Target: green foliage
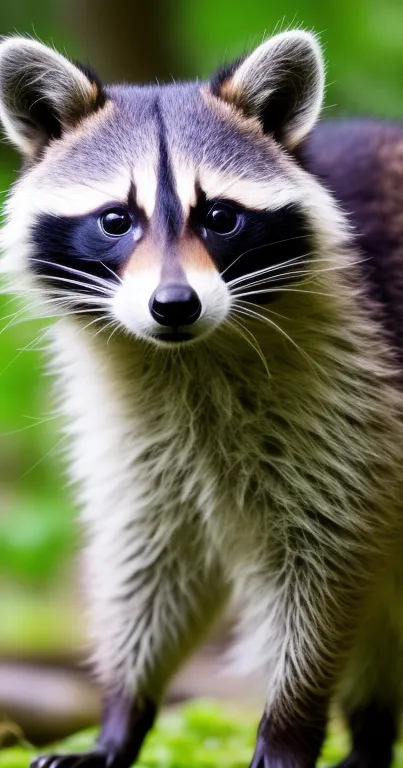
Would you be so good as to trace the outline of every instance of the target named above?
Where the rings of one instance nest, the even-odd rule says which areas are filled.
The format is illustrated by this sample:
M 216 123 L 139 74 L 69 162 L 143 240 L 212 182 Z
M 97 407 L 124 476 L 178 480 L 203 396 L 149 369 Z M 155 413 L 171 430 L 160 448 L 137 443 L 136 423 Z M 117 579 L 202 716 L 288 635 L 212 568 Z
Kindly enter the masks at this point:
M 4 515 L 0 520 L 0 560 L 3 569 L 7 570 L 10 575 L 32 583 L 48 581 L 60 565 L 60 559 L 70 553 L 70 539 L 71 531 L 69 510 L 58 497 L 46 496 L 42 493 L 33 493 L 29 496 L 17 496 L 13 506 L 10 511 L 10 518 Z
M 381 116 L 403 116 L 402 84 L 403 80 L 403 50 L 400 31 L 403 27 L 403 4 L 392 0 L 377 2 L 341 0 L 337 2 L 322 2 L 318 0 L 278 0 L 268 3 L 257 0 L 224 0 L 220 3 L 210 0 L 192 3 L 182 0 L 176 6 L 175 43 L 180 52 L 185 49 L 184 65 L 187 76 L 209 76 L 220 61 L 232 59 L 261 42 L 263 36 L 290 27 L 301 27 L 315 31 L 319 34 L 323 46 L 327 63 L 327 97 L 328 115 L 371 114 Z
M 72 549 L 73 540 L 72 511 L 64 487 L 59 456 L 62 445 L 50 402 L 50 379 L 43 377 L 44 358 L 38 349 L 44 343 L 44 323 L 36 320 L 25 320 L 25 314 L 18 314 L 22 306 L 9 296 L 1 296 L 0 302 L 0 367 L 0 578 L 14 579 L 31 585 L 45 583 L 59 571 Z M 7 190 L 13 177 L 10 166 L 0 166 L 0 190 Z

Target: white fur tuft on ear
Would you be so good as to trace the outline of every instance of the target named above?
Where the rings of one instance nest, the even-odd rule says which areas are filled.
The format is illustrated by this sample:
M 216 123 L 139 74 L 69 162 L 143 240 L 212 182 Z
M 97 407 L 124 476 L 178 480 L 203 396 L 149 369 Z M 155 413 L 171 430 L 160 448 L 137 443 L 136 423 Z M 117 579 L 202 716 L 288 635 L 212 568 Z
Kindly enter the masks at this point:
M 324 85 L 324 68 L 321 50 L 317 40 L 313 34 L 300 30 L 281 32 L 261 45 L 244 60 L 216 76 L 212 82 L 213 93 L 243 110 L 246 116 L 259 118 L 265 133 L 271 133 L 288 148 L 293 148 L 302 140 L 313 127 L 319 116 L 323 99 Z
M 58 138 L 63 130 L 75 124 L 79 119 L 100 106 L 103 98 L 102 91 L 96 76 L 88 75 L 56 51 L 35 40 L 19 37 L 10 37 L 0 42 L 0 117 L 6 133 L 10 139 L 24 154 L 32 155 L 52 138 Z

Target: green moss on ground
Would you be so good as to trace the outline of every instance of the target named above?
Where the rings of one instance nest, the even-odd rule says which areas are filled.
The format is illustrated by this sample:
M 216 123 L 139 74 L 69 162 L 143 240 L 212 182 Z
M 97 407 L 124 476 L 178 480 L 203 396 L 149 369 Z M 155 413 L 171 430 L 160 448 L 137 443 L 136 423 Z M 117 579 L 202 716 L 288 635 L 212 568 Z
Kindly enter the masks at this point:
M 239 710 L 231 711 L 224 705 L 209 701 L 200 701 L 187 704 L 177 709 L 167 711 L 161 715 L 155 728 L 148 738 L 137 764 L 138 768 L 245 768 L 249 765 L 254 745 L 257 721 L 256 712 L 240 714 Z M 346 754 L 348 747 L 347 735 L 335 726 L 327 740 L 319 766 L 323 768 L 334 765 Z M 35 751 L 28 745 L 20 745 L 0 751 L 0 768 L 26 768 L 30 759 L 35 755 Z M 75 735 L 58 744 L 56 750 L 62 752 L 87 750 L 94 743 L 95 731 L 89 730 Z M 397 749 L 397 767 L 403 768 L 403 746 Z

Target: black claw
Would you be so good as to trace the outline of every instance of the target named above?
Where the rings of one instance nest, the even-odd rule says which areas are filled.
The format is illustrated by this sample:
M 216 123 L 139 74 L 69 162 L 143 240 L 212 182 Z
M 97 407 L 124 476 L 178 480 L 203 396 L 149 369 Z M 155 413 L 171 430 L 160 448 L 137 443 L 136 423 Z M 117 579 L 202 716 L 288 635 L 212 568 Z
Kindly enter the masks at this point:
M 41 755 L 35 758 L 31 763 L 30 768 L 129 768 L 135 760 L 145 736 L 152 726 L 156 713 L 156 706 L 150 701 L 142 701 L 141 708 L 136 702 L 128 701 L 121 696 L 115 696 L 105 700 L 102 732 L 97 743 L 91 751 L 65 754 Z
M 41 755 L 33 760 L 30 765 L 30 768 L 45 768 L 46 765 L 49 759 L 50 758 L 46 755 Z

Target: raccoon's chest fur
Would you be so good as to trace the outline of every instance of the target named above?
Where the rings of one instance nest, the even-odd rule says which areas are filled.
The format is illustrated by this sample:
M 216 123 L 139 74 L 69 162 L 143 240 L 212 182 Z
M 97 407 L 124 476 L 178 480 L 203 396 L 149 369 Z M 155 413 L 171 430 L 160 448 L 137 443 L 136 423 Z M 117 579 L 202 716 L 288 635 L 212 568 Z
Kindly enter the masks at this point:
M 145 349 L 119 350 L 118 357 L 124 365 L 120 371 L 113 354 L 109 360 L 96 350 L 80 348 L 79 333 L 72 345 L 75 329 L 71 327 L 63 329 L 69 334 L 68 350 L 74 350 L 73 355 L 62 353 L 62 368 L 72 373 L 67 378 L 66 396 L 62 408 L 72 416 L 73 445 L 87 455 L 102 454 L 102 461 L 109 463 L 119 456 L 120 467 L 111 469 L 110 476 L 120 479 L 125 472 L 130 483 L 145 483 L 163 496 L 165 508 L 169 507 L 170 499 L 178 506 L 192 504 L 203 514 L 225 500 L 232 508 L 244 508 L 246 500 L 269 491 L 270 464 L 282 459 L 284 434 L 279 437 L 279 416 L 274 412 L 276 396 L 266 370 L 259 359 L 255 362 L 250 356 L 236 364 L 206 350 L 180 356 L 142 357 Z M 86 480 L 89 466 L 74 461 L 73 473 Z
M 342 365 L 337 355 L 338 338 L 322 339 L 323 367 L 316 366 L 297 349 L 288 350 L 281 343 L 268 360 L 268 371 L 259 357 L 222 355 L 207 348 L 181 357 L 144 356 L 144 351 L 130 345 L 109 349 L 89 343 L 73 325 L 58 326 L 56 345 L 65 393 L 62 408 L 68 416 L 73 444 L 72 475 L 80 483 L 80 499 L 85 522 L 97 530 L 114 525 L 120 515 L 126 527 L 137 517 L 146 525 L 151 510 L 166 534 L 197 517 L 198 526 L 230 570 L 251 559 L 259 544 L 283 557 L 285 547 L 304 549 L 307 557 L 317 552 L 318 540 L 331 550 L 334 535 L 347 541 L 371 526 L 371 504 L 378 511 L 378 473 L 383 485 L 386 468 L 396 444 L 393 432 L 395 391 L 369 374 L 366 362 L 345 346 Z M 388 399 L 388 415 L 381 412 L 385 395 Z

